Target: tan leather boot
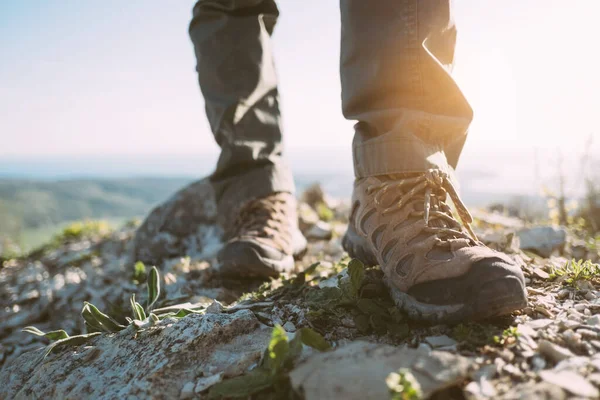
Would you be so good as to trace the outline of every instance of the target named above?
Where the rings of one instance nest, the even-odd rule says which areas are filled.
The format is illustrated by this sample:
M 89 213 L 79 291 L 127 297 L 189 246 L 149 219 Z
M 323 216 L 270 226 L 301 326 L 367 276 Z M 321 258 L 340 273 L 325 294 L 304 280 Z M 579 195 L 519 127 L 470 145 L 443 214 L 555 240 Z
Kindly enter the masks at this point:
M 235 277 L 273 277 L 278 276 L 280 272 L 290 272 L 294 270 L 294 256 L 299 257 L 306 251 L 306 240 L 298 228 L 295 196 L 286 192 L 277 192 L 263 198 L 250 201 L 242 205 L 239 210 L 232 210 L 236 215 L 226 233 L 227 242 L 218 254 L 221 275 Z
M 349 255 L 372 265 L 380 265 L 394 301 L 413 318 L 437 322 L 454 322 L 469 319 L 481 319 L 510 313 L 527 306 L 524 277 L 518 265 L 507 255 L 490 249 L 478 240 L 470 227 L 471 217 L 446 174 L 438 170 L 431 170 L 426 173 L 397 176 L 380 176 L 356 180 L 353 195 L 353 204 L 348 231 L 344 238 L 343 244 Z M 446 201 L 449 194 L 460 217 L 462 224 L 455 219 Z

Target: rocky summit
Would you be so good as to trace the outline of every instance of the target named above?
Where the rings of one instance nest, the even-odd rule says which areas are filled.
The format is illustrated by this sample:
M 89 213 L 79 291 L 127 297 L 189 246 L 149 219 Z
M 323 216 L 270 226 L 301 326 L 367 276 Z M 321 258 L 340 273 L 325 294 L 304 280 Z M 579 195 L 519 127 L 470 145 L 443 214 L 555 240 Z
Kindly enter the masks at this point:
M 485 211 L 474 212 L 476 232 L 483 242 L 510 255 L 521 265 L 528 283 L 529 307 L 509 317 L 488 321 L 432 326 L 410 320 L 396 308 L 387 294 L 380 269 L 348 258 L 341 246 L 350 205 L 325 195 L 318 187 L 309 188 L 299 203 L 300 226 L 309 240 L 308 254 L 297 265 L 298 272 L 265 282 L 228 280 L 221 277 L 215 257 L 221 244 L 212 189 L 204 179 L 186 187 L 155 209 L 139 227 L 131 224 L 118 231 L 107 231 L 101 224 L 86 222 L 67 228 L 50 243 L 24 257 L 4 260 L 0 270 L 0 399 L 52 398 L 57 399 L 170 399 L 239 398 L 278 399 L 555 399 L 600 397 L 600 289 L 599 243 L 569 228 L 528 225 L 517 219 Z

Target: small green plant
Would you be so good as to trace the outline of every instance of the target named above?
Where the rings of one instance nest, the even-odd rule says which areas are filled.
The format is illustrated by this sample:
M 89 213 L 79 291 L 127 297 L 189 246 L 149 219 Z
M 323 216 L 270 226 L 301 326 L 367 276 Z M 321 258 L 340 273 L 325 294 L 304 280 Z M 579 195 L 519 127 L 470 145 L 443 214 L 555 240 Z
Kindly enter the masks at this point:
M 320 219 L 327 222 L 333 220 L 334 218 L 334 214 L 332 210 L 323 202 L 319 202 L 316 206 L 316 211 Z
M 600 265 L 593 263 L 589 260 L 582 260 L 576 261 L 574 258 L 573 260 L 566 262 L 563 267 L 553 267 L 549 279 L 554 280 L 562 277 L 564 282 L 568 284 L 573 284 L 580 280 L 590 280 L 600 278 Z
M 386 379 L 386 383 L 389 389 L 392 400 L 420 400 L 423 396 L 422 391 L 419 383 L 409 369 L 402 368 L 395 372 L 390 373 Z
M 58 234 L 54 237 L 54 241 L 61 243 L 68 241 L 80 240 L 80 239 L 97 236 L 105 236 L 111 232 L 111 229 L 108 223 L 104 221 L 86 220 L 84 221 L 80 221 L 74 222 L 68 225 Z
M 139 261 L 134 264 L 133 281 L 136 284 L 140 284 L 144 281 L 146 280 L 146 268 L 144 263 L 140 261 Z
M 520 335 L 517 330 L 517 327 L 513 327 L 511 326 L 503 331 L 501 336 L 494 336 L 494 342 L 497 344 L 502 346 L 506 346 L 514 344 L 519 336 Z
M 258 367 L 244 375 L 223 381 L 212 386 L 209 392 L 209 398 L 213 399 L 228 398 L 246 398 L 268 389 L 272 389 L 276 394 L 276 398 L 286 398 L 290 390 L 289 378 L 288 374 L 303 351 L 303 345 L 314 348 L 319 351 L 328 351 L 331 347 L 323 337 L 309 328 L 303 328 L 298 330 L 290 342 L 286 332 L 281 326 L 277 325 L 272 330 L 271 339 L 264 353 L 262 361 Z
M 58 348 L 66 345 L 78 345 L 84 343 L 89 339 L 105 332 L 118 332 L 128 327 L 120 323 L 114 318 L 102 312 L 94 305 L 85 301 L 81 314 L 88 333 L 83 335 L 71 336 L 64 330 L 58 330 L 46 333 L 32 326 L 25 327 L 23 331 L 38 336 L 42 336 L 52 341 L 44 353 L 43 358 Z M 133 326 L 137 329 L 143 329 L 147 325 L 152 325 L 165 318 L 174 318 L 179 319 L 191 314 L 203 313 L 203 309 L 193 309 L 179 308 L 175 309 L 168 307 L 161 309 L 152 309 L 160 295 L 160 276 L 156 267 L 152 267 L 147 278 L 147 293 L 148 297 L 146 309 L 136 301 L 134 293 L 130 298 L 131 316 L 124 317 L 128 324 Z
M 451 336 L 456 340 L 461 343 L 461 346 L 471 349 L 475 349 L 483 346 L 496 344 L 494 338 L 497 337 L 496 333 L 498 333 L 498 328 L 492 325 L 469 322 L 470 323 L 462 323 L 457 325 L 453 328 Z

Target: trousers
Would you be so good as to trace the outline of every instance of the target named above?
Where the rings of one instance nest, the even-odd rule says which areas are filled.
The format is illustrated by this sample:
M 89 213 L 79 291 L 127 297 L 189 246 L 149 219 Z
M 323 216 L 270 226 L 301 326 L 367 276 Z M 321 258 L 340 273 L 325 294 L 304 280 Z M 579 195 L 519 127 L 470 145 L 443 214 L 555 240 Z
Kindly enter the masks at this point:
M 432 168 L 440 169 L 452 176 L 467 136 L 468 128 L 473 116 L 472 109 L 451 75 L 457 31 L 452 15 L 450 0 L 340 0 L 341 29 L 340 72 L 342 94 L 342 111 L 345 118 L 356 121 L 352 147 L 355 178 L 402 173 L 423 172 Z M 271 48 L 271 38 L 279 13 L 275 0 L 200 0 L 194 6 L 189 31 L 197 61 L 197 75 L 211 129 L 221 150 L 216 168 L 211 177 L 220 211 L 226 212 L 248 200 L 281 191 L 294 192 L 294 181 L 282 150 L 282 132 L 276 71 Z

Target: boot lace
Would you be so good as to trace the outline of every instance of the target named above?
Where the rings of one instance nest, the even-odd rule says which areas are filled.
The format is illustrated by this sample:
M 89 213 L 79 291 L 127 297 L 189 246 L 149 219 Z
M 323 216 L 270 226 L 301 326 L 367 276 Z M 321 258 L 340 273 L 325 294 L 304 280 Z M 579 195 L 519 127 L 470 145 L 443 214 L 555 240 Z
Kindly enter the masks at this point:
M 383 215 L 399 210 L 415 200 L 419 193 L 424 193 L 423 211 L 412 211 L 409 215 L 424 218 L 426 225 L 425 230 L 440 236 L 446 236 L 461 239 L 472 240 L 477 243 L 478 239 L 471 226 L 473 220 L 471 215 L 458 194 L 448 175 L 439 169 L 431 169 L 417 176 L 409 177 L 399 180 L 392 180 L 368 187 L 368 193 L 377 192 L 373 199 L 378 206 L 382 206 L 382 198 L 389 190 L 402 191 L 410 186 L 410 189 L 402 194 L 399 200 L 383 210 Z M 446 195 L 449 195 L 459 215 L 462 225 L 455 219 L 450 208 L 445 202 Z M 429 223 L 435 220 L 446 222 L 435 226 Z
M 228 238 L 241 237 L 262 238 L 262 241 L 281 250 L 288 250 L 291 246 L 291 235 L 289 227 L 289 200 L 284 193 L 276 193 L 266 197 L 250 201 L 242 206 L 228 233 Z

